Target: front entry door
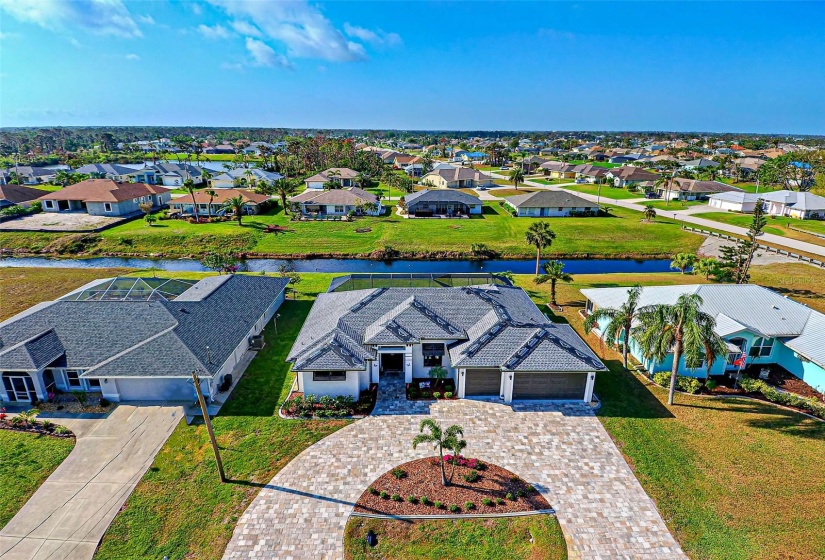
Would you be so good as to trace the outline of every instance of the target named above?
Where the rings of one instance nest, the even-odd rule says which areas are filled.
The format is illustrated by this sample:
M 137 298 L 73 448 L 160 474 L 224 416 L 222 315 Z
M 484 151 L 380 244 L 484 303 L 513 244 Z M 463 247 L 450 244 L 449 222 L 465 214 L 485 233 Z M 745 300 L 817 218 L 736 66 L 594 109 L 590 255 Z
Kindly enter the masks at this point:
M 36 396 L 33 381 L 28 375 L 10 376 L 3 376 L 4 385 L 7 393 L 8 399 L 13 402 L 20 401 L 32 401 Z
M 404 372 L 404 355 L 401 353 L 386 353 L 381 355 L 380 365 L 381 373 L 392 372 Z

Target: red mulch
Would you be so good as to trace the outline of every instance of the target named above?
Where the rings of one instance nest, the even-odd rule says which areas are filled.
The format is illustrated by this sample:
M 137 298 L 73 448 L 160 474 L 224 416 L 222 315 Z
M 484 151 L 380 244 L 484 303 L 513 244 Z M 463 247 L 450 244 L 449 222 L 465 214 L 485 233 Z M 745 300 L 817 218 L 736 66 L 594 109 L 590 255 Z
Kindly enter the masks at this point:
M 786 371 L 772 367 L 768 382 L 778 387 L 804 397 L 811 398 L 820 402 L 825 402 L 825 396 L 821 393 L 817 391 L 807 383 Z
M 389 496 L 385 499 L 370 493 L 368 488 L 357 501 L 355 512 L 395 515 L 425 515 L 452 514 L 447 508 L 453 504 L 459 505 L 460 513 L 480 514 L 531 511 L 550 508 L 550 504 L 535 490 L 527 491 L 528 483 L 517 477 L 511 472 L 498 466 L 486 463 L 483 470 L 478 470 L 480 477 L 476 482 L 470 483 L 464 480 L 463 475 L 469 474 L 473 469 L 456 465 L 452 486 L 444 487 L 441 483 L 441 474 L 438 457 L 411 461 L 400 466 L 408 475 L 398 480 L 388 471 L 370 485 L 379 492 L 384 491 Z M 474 503 L 475 509 L 466 510 L 464 504 L 469 501 Z M 397 503 L 389 497 L 397 493 L 403 500 Z M 493 501 L 493 506 L 485 506 L 482 501 L 486 497 Z M 419 500 L 425 496 L 431 501 L 430 505 L 423 505 Z M 437 509 L 433 504 L 436 500 L 444 503 L 442 509 Z M 417 503 L 410 503 L 407 498 L 412 495 L 418 498 Z M 506 500 L 507 493 L 512 493 L 516 500 Z M 504 503 L 500 505 L 495 504 L 496 497 L 503 499 Z M 522 497 L 516 496 L 519 490 L 528 494 Z M 448 464 L 446 468 L 448 477 L 452 466 Z

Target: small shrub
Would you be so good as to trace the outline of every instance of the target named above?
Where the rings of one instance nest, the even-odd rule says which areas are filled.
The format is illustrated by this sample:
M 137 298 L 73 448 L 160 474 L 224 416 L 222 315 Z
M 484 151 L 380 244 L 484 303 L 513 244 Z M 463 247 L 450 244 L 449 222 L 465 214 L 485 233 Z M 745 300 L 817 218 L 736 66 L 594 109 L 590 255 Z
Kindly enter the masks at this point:
M 482 503 L 486 506 L 490 507 L 494 505 L 494 502 L 489 498 L 484 498 L 482 501 Z
M 409 495 L 407 498 L 407 501 L 412 504 L 414 504 L 418 503 L 418 499 L 417 497 L 413 495 Z
M 531 485 L 527 485 L 524 490 L 528 493 L 533 493 L 535 492 L 535 488 Z
M 525 497 L 527 493 L 524 489 L 518 489 L 516 493 L 516 496 L 519 497 Z
M 718 386 L 717 382 L 711 379 L 708 379 L 705 383 L 705 385 L 707 389 L 712 391 L 713 390 Z
M 432 397 L 436 399 L 440 399 L 441 397 L 441 393 L 437 391 L 435 392 L 433 392 Z
M 450 391 L 446 391 L 448 392 L 445 392 L 444 397 L 448 399 L 453 398 L 454 394 L 454 393 Z
M 424 496 L 423 495 L 420 499 L 420 503 L 426 506 L 428 506 L 432 504 L 428 497 Z
M 373 487 L 370 487 L 369 489 L 369 493 L 372 495 L 378 495 L 379 493 L 379 491 Z
M 397 479 L 398 480 L 405 478 L 407 475 L 406 471 L 405 471 L 399 467 L 395 467 L 397 468 L 394 468 L 390 471 L 393 477 Z
M 380 493 L 380 497 L 383 499 L 387 499 L 389 496 L 387 492 L 385 491 L 381 491 Z
M 677 383 L 676 388 L 681 391 L 691 394 L 698 392 L 701 387 L 701 382 L 697 378 L 686 376 L 681 376 L 677 375 Z M 670 384 L 671 372 L 662 371 L 654 374 L 653 379 L 655 383 L 665 388 L 669 388 Z
M 505 500 L 499 497 L 495 499 L 495 503 L 498 505 L 503 505 L 505 502 Z
M 476 507 L 474 503 L 470 501 L 467 501 L 464 506 L 465 510 L 469 511 L 475 509 L 475 507 Z
M 99 400 L 99 405 L 104 408 L 105 408 L 111 405 L 111 403 L 108 399 L 101 397 Z
M 507 500 L 515 501 L 516 498 L 515 497 L 512 493 L 507 493 L 505 497 L 506 497 Z
M 60 425 L 59 425 L 55 428 L 54 432 L 57 434 L 62 435 L 69 434 L 70 430 L 64 426 Z
M 437 509 L 443 509 L 444 505 L 441 501 L 435 501 L 434 503 L 434 507 Z
M 397 494 L 393 494 L 391 497 L 392 500 L 396 502 L 401 502 L 402 500 L 402 498 Z
M 408 391 L 408 397 L 414 399 L 419 397 L 420 393 L 419 389 L 415 387 L 410 387 Z
M 463 477 L 465 481 L 469 483 L 473 483 L 479 480 L 480 476 L 478 472 L 479 471 L 473 470 L 471 472 L 464 475 Z
M 54 425 L 51 421 L 47 420 L 44 420 L 41 424 L 43 428 L 47 430 L 51 430 L 54 426 Z
M 509 480 L 513 483 L 517 483 L 521 482 L 521 480 L 518 476 L 514 475 L 512 476 L 511 476 Z
M 451 504 L 448 509 L 449 509 L 450 512 L 455 513 L 459 512 L 460 510 L 459 506 L 456 504 Z

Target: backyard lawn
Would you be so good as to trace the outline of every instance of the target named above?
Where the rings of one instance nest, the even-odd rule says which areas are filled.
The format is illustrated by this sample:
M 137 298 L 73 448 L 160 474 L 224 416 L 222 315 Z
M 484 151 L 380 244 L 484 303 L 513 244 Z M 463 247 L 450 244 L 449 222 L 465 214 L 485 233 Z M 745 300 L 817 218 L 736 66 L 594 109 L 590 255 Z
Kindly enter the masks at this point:
M 599 191 L 599 185 L 593 184 L 585 183 L 583 184 L 569 184 L 562 187 L 567 190 L 589 194 L 595 196 L 600 194 L 602 198 L 617 199 L 637 199 L 645 197 L 643 193 L 635 192 L 631 192 L 624 188 L 619 188 L 607 185 L 602 185 Z
M 527 188 L 521 187 L 518 189 L 513 188 L 509 188 L 493 189 L 488 192 L 493 196 L 501 198 L 531 193 L 540 190 L 533 188 Z
M 557 179 L 559 178 L 549 179 L 545 178 L 541 177 L 542 178 L 527 178 L 529 181 L 538 183 L 544 185 L 554 185 L 574 183 L 574 179 Z
M 141 220 L 133 220 L 96 235 L 0 232 L 0 246 L 33 252 L 44 251 L 67 255 L 83 252 L 87 255 L 104 254 L 161 255 L 173 257 L 199 256 L 216 250 L 277 256 L 309 255 L 366 256 L 390 246 L 405 256 L 465 256 L 470 254 L 472 243 L 483 243 L 506 258 L 531 258 L 535 250 L 525 242 L 525 233 L 534 218 L 514 219 L 495 203 L 486 203 L 483 215 L 463 220 L 408 220 L 393 214 L 375 218 L 367 217 L 350 222 L 291 222 L 281 209 L 261 215 L 245 217 L 241 227 L 235 222 L 192 224 L 182 220 L 164 220 L 151 227 Z M 616 207 L 611 217 L 547 219 L 558 236 L 546 254 L 557 256 L 589 255 L 619 258 L 667 257 L 675 253 L 697 250 L 703 237 L 684 231 L 672 221 L 660 220 L 652 224 L 641 221 L 641 213 Z M 264 229 L 270 224 L 284 225 L 288 231 L 280 233 L 265 233 Z
M 716 180 L 733 186 L 749 193 L 757 193 L 757 186 L 755 183 L 747 182 L 736 182 L 732 179 L 728 178 L 717 178 Z M 763 193 L 772 192 L 782 190 L 783 187 L 776 185 L 768 185 L 760 184 L 758 187 L 758 192 Z
M 825 245 L 825 238 L 807 234 L 799 229 L 825 236 L 825 221 L 809 220 L 799 220 L 791 218 L 776 218 L 768 216 L 763 232 L 821 245 Z M 703 212 L 694 214 L 694 216 L 744 228 L 748 228 L 752 221 L 752 215 L 729 212 Z
M 567 550 L 563 534 L 554 516 L 531 516 L 502 519 L 432 520 L 413 522 L 352 517 L 348 522 L 345 531 L 345 560 L 414 560 L 418 559 L 449 560 L 561 560 L 567 559 Z M 379 541 L 375 548 L 370 548 L 365 541 L 365 536 L 369 530 L 374 531 Z
M 0 529 L 6 525 L 29 498 L 70 453 L 75 444 L 74 438 L 60 438 L 6 430 L 0 430 L 0 501 Z
M 708 204 L 706 200 L 702 201 L 697 200 L 691 201 L 680 201 L 648 200 L 638 203 L 644 206 L 651 205 L 658 210 L 670 211 L 681 210 L 704 204 Z

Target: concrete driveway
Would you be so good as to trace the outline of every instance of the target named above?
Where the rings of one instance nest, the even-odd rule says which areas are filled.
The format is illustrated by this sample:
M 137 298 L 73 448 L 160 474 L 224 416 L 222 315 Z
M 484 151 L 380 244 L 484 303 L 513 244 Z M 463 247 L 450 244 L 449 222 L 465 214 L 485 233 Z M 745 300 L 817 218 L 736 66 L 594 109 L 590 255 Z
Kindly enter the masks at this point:
M 403 384 L 389 391 L 382 377 L 381 396 L 374 415 L 350 425 L 329 436 L 302 452 L 265 486 L 240 519 L 223 559 L 343 559 L 344 526 L 359 496 L 380 475 L 399 464 L 435 453 L 424 445 L 414 452 L 410 446 L 422 418 L 432 417 L 446 426 L 456 422 L 464 427 L 468 447 L 465 454 L 508 468 L 532 484 L 545 496 L 556 512 L 567 541 L 570 558 L 610 559 L 631 558 L 683 560 L 687 558 L 664 524 L 652 500 L 648 497 L 597 418 L 584 404 L 520 403 L 508 406 L 494 402 L 468 400 L 407 403 L 403 396 Z
M 90 560 L 102 536 L 129 495 L 152 463 L 155 456 L 184 415 L 180 407 L 120 405 L 105 419 L 60 419 L 54 421 L 72 429 L 77 437 L 76 446 L 65 460 L 41 486 L 24 506 L 0 532 L 0 557 L 4 560 Z

